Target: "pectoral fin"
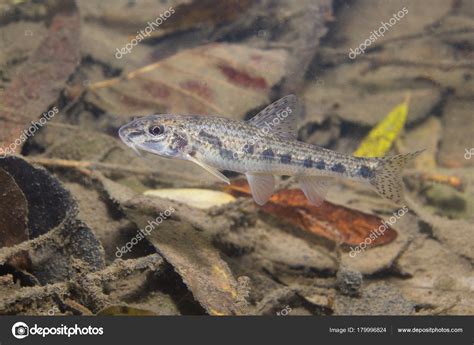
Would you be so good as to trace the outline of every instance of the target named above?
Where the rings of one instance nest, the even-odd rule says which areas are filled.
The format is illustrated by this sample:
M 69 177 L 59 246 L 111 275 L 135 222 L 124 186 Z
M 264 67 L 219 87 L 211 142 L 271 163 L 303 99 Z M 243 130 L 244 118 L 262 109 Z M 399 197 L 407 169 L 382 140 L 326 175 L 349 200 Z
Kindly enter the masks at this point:
M 302 176 L 298 178 L 302 190 L 309 201 L 316 206 L 320 206 L 324 201 L 326 197 L 330 184 L 331 178 L 326 177 Z
M 254 199 L 257 204 L 262 205 L 266 203 L 273 193 L 275 184 L 275 180 L 273 175 L 265 174 L 257 174 L 245 173 Z
M 218 178 L 222 181 L 228 184 L 230 184 L 230 182 L 228 178 L 216 169 L 215 168 L 208 165 L 189 155 L 188 155 L 187 159 L 192 162 L 198 165 L 206 170 L 213 175 Z

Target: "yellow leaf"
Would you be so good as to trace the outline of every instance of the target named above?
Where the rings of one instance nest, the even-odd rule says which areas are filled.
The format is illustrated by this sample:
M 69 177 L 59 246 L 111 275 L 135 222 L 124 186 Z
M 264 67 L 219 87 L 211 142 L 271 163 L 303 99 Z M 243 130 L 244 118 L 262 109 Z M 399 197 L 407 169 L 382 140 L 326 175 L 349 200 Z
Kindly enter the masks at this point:
M 393 143 L 403 128 L 408 114 L 408 109 L 409 97 L 407 97 L 404 102 L 398 105 L 380 122 L 372 129 L 362 142 L 354 153 L 354 156 L 365 157 L 382 157 L 389 151 Z

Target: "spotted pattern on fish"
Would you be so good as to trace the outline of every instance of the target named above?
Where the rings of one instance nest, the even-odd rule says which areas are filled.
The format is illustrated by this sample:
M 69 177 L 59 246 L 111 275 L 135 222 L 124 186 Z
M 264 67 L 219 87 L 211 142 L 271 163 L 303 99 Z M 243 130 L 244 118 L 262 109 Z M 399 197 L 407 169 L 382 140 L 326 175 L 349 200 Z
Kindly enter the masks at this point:
M 262 159 L 267 160 L 272 160 L 275 156 L 275 155 L 272 149 L 268 148 L 263 151 L 262 151 L 261 155 Z
M 216 136 L 209 133 L 204 130 L 202 130 L 199 132 L 199 136 L 212 145 L 216 147 L 222 147 L 222 141 Z
M 231 150 L 225 148 L 221 148 L 219 151 L 220 155 L 223 159 L 225 159 L 229 160 L 234 159 L 234 152 Z
M 343 174 L 344 173 L 346 172 L 346 169 L 344 165 L 340 163 L 336 163 L 338 164 L 333 165 L 331 168 L 332 171 Z
M 252 154 L 254 153 L 254 149 L 255 149 L 254 145 L 246 144 L 243 148 L 243 152 L 248 154 Z
M 324 170 L 326 165 L 324 160 L 318 160 L 318 161 L 315 166 L 318 170 Z
M 306 158 L 303 162 L 303 166 L 306 168 L 312 168 L 313 164 L 313 163 L 312 159 L 308 157 L 309 158 Z
M 362 178 L 369 179 L 373 178 L 375 175 L 374 170 L 365 165 L 362 165 L 359 169 L 359 174 Z
M 282 164 L 287 164 L 291 163 L 292 158 L 290 154 L 282 154 L 284 155 L 280 155 L 280 160 Z
M 178 135 L 174 134 L 172 139 L 171 142 L 171 147 L 172 145 L 174 149 L 180 150 L 187 146 L 188 142 L 183 136 Z

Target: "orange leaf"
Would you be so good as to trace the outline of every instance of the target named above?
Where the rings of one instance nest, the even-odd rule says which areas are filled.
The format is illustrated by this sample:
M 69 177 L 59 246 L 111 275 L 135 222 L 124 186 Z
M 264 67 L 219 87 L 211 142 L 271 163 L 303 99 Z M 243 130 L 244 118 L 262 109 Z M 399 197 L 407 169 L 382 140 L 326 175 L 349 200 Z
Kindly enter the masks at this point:
M 347 245 L 358 245 L 371 235 L 370 234 L 382 225 L 382 219 L 376 216 L 368 214 L 326 201 L 321 206 L 317 207 L 311 204 L 300 190 L 293 189 L 291 190 L 284 190 L 273 195 L 269 201 L 260 208 L 265 212 L 280 217 L 304 230 L 332 241 Z M 229 186 L 225 187 L 227 191 L 235 196 L 251 196 L 250 189 L 245 181 L 241 180 Z M 381 245 L 391 243 L 397 236 L 397 232 L 389 226 L 382 236 L 378 236 L 371 242 L 370 246 Z

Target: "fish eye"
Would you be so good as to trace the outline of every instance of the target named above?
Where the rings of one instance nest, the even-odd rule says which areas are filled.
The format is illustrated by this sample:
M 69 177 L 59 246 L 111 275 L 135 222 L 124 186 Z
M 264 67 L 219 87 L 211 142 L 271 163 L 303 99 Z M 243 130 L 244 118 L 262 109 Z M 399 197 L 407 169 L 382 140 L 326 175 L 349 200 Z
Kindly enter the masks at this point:
M 161 125 L 157 125 L 159 126 L 153 126 L 149 127 L 149 133 L 155 136 L 156 136 L 160 135 L 164 133 L 164 127 Z

